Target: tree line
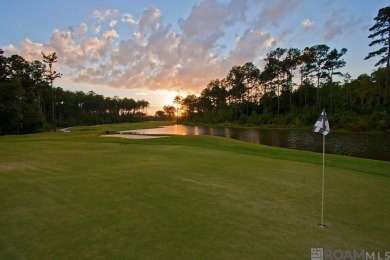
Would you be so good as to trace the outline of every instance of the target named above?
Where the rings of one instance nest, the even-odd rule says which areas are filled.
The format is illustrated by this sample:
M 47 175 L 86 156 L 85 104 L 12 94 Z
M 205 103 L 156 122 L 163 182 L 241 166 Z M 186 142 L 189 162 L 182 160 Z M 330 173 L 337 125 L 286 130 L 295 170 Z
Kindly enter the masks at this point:
M 333 49 L 324 44 L 307 47 L 302 50 L 295 48 L 277 48 L 266 55 L 264 68 L 260 70 L 252 62 L 248 62 L 243 65 L 233 67 L 223 79 L 215 79 L 211 81 L 199 96 L 191 95 L 184 97 L 177 96 L 174 101 L 178 107 L 170 106 L 164 107 L 164 111 L 157 111 L 167 117 L 180 116 L 183 122 L 206 123 L 210 124 L 231 123 L 254 125 L 297 126 L 311 126 L 323 108 L 327 110 L 333 129 L 337 128 L 355 131 L 390 131 L 389 81 L 390 39 L 390 7 L 379 9 L 378 16 L 374 18 L 375 24 L 369 29 L 371 33 L 368 37 L 373 40 L 369 46 L 381 45 L 380 49 L 370 52 L 365 59 L 369 59 L 380 56 L 380 60 L 376 63 L 376 67 L 385 64 L 387 67 L 380 67 L 369 75 L 364 73 L 353 80 L 348 73 L 342 74 L 341 69 L 347 65 L 343 57 L 347 52 L 347 48 Z
M 106 97 L 97 94 L 92 91 L 87 93 L 80 91 L 72 92 L 53 85 L 55 79 L 61 76 L 61 74 L 53 70 L 53 65 L 56 61 L 57 57 L 55 52 L 48 55 L 43 54 L 43 62 L 37 60 L 29 62 L 19 55 L 13 55 L 9 57 L 4 57 L 4 53 L 0 48 L 0 134 L 14 134 L 31 133 L 50 130 L 54 130 L 58 127 L 67 127 L 77 125 L 88 125 L 108 123 L 131 122 L 144 120 L 149 103 L 148 101 L 114 97 L 115 98 Z
M 176 97 L 175 101 L 179 107 L 164 107 L 164 112 L 169 108 L 180 113 L 182 122 L 217 124 L 224 123 L 235 123 L 253 125 L 296 126 L 312 126 L 322 108 L 326 108 L 333 128 L 345 129 L 355 131 L 366 131 L 373 130 L 386 131 L 390 128 L 389 111 L 389 104 L 386 93 L 386 68 L 379 68 L 370 75 L 364 74 L 355 79 L 351 79 L 350 74 L 341 74 L 340 69 L 346 65 L 342 57 L 348 51 L 344 48 L 340 50 L 335 49 L 331 50 L 327 45 L 317 45 L 303 50 L 278 48 L 268 53 L 265 59 L 265 68 L 261 71 L 251 62 L 231 68 L 225 78 L 212 80 L 199 96 L 192 94 L 185 97 Z M 168 115 L 173 116 L 172 112 Z

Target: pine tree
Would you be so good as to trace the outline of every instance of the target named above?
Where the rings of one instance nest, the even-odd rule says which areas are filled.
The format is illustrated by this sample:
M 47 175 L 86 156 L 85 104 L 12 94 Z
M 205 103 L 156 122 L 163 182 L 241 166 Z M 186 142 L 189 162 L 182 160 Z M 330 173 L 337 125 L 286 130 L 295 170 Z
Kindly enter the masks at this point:
M 384 103 L 387 104 L 387 93 L 389 88 L 390 66 L 389 68 L 390 50 L 390 6 L 378 10 L 378 15 L 373 19 L 377 22 L 368 30 L 373 33 L 367 37 L 373 39 L 369 46 L 379 45 L 383 46 L 380 49 L 369 53 L 365 58 L 365 60 L 378 56 L 380 56 L 380 60 L 374 66 L 380 66 L 378 65 L 386 64 L 387 75 L 386 80 L 385 92 L 384 97 Z

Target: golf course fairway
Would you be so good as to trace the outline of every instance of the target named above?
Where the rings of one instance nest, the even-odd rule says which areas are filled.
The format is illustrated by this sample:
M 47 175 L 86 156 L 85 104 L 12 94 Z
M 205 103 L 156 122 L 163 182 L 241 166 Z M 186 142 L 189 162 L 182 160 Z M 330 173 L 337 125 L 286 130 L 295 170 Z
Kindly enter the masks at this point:
M 189 259 L 310 259 L 311 247 L 338 250 L 361 250 L 384 253 L 390 251 L 390 162 L 361 159 L 327 154 L 325 160 L 325 181 L 324 222 L 326 229 L 319 229 L 321 214 L 322 154 L 256 145 L 226 138 L 206 136 L 175 136 L 144 140 L 100 137 L 106 132 L 159 126 L 159 122 L 123 124 L 71 128 L 69 132 L 44 133 L 31 135 L 0 137 L 0 259 Z

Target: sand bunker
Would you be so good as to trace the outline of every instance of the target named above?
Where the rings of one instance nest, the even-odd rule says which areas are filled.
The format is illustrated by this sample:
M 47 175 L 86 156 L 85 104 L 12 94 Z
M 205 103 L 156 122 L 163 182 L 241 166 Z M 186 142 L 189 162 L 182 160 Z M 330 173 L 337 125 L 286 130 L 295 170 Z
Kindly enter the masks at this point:
M 101 137 L 116 137 L 130 139 L 148 139 L 159 138 L 168 137 L 166 136 L 157 136 L 145 135 L 127 134 L 109 134 L 105 135 L 101 135 Z

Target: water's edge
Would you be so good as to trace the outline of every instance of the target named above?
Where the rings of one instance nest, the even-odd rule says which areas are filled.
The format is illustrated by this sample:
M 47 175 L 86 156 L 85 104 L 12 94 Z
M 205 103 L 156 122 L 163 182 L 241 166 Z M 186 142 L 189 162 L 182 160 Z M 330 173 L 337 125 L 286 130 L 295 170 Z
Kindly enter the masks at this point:
M 145 134 L 168 135 L 209 135 L 226 137 L 253 143 L 286 148 L 318 152 L 322 152 L 322 135 L 307 130 L 299 129 L 251 129 L 228 127 L 195 126 L 191 125 L 173 125 L 150 129 L 141 129 L 137 130 L 121 131 L 122 133 Z M 325 149 L 327 153 L 379 160 L 390 161 L 390 133 L 385 133 L 381 134 L 363 133 L 332 132 L 326 136 L 326 145 Z

